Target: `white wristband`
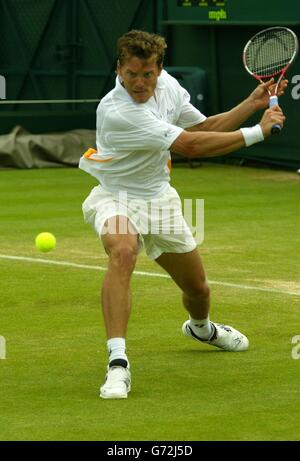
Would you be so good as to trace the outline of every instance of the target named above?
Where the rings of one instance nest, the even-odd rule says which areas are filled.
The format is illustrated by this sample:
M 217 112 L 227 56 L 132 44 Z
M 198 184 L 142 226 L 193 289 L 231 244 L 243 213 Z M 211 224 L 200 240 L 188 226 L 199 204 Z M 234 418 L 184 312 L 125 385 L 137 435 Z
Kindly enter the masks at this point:
M 245 144 L 248 147 L 256 143 L 263 141 L 264 139 L 263 133 L 260 125 L 258 124 L 254 126 L 249 128 L 241 128 L 240 130 L 242 133 L 244 138 Z

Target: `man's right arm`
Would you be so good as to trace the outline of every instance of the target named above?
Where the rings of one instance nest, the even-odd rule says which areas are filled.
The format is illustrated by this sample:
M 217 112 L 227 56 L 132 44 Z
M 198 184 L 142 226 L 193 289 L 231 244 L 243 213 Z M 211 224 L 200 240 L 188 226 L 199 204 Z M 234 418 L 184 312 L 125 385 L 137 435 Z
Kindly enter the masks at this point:
M 260 127 L 255 127 L 248 129 L 248 132 L 238 130 L 231 132 L 217 132 L 201 131 L 189 132 L 185 130 L 181 133 L 171 145 L 170 150 L 183 155 L 189 158 L 210 157 L 219 156 L 233 152 L 241 148 L 262 140 L 270 135 L 272 126 L 276 124 L 283 125 L 285 118 L 281 110 L 277 105 L 264 112 L 263 116 L 260 122 Z M 260 131 L 261 136 L 258 135 Z

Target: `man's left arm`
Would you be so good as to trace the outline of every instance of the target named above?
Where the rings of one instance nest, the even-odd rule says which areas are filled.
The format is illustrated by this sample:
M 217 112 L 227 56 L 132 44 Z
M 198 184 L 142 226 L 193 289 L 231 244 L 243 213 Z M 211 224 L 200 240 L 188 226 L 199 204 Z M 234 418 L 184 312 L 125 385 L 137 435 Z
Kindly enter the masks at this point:
M 259 110 L 265 109 L 269 103 L 269 94 L 267 88 L 272 92 L 275 86 L 274 79 L 272 79 L 265 83 L 259 84 L 247 99 L 246 99 L 229 111 L 208 117 L 205 121 L 194 126 L 185 129 L 188 131 L 215 131 L 224 132 L 233 131 L 240 127 L 242 123 L 246 121 L 249 117 Z M 283 95 L 288 83 L 288 80 L 283 80 L 279 86 L 278 95 L 279 96 Z

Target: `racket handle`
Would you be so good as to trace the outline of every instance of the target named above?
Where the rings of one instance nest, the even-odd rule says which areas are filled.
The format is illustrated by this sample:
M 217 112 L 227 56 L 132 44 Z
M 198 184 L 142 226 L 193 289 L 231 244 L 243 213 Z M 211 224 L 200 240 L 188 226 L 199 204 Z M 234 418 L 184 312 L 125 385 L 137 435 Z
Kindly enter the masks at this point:
M 271 96 L 269 100 L 269 107 L 271 107 L 275 105 L 278 105 L 278 97 L 276 96 Z M 281 126 L 277 124 L 274 124 L 271 130 L 271 134 L 277 134 L 281 132 Z

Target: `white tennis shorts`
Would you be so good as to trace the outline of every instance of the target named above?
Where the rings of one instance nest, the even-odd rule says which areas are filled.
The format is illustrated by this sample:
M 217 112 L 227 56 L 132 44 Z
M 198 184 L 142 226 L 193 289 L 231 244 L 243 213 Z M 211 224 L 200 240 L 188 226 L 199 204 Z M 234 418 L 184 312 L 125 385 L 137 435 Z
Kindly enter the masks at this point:
M 137 199 L 128 199 L 126 192 L 122 192 L 117 196 L 110 193 L 99 185 L 94 187 L 82 206 L 85 221 L 93 226 L 96 232 L 99 237 L 107 232 L 114 233 L 113 219 L 109 230 L 105 224 L 108 219 L 117 216 L 126 216 L 138 234 L 139 244 L 139 252 L 144 248 L 149 258 L 153 260 L 157 258 L 163 253 L 184 253 L 189 252 L 195 249 L 197 245 L 191 231 L 183 217 L 180 197 L 174 188 L 170 187 L 167 192 L 162 195 L 158 198 L 149 200 Z M 129 233 L 128 227 L 122 229 L 118 229 L 118 233 Z

